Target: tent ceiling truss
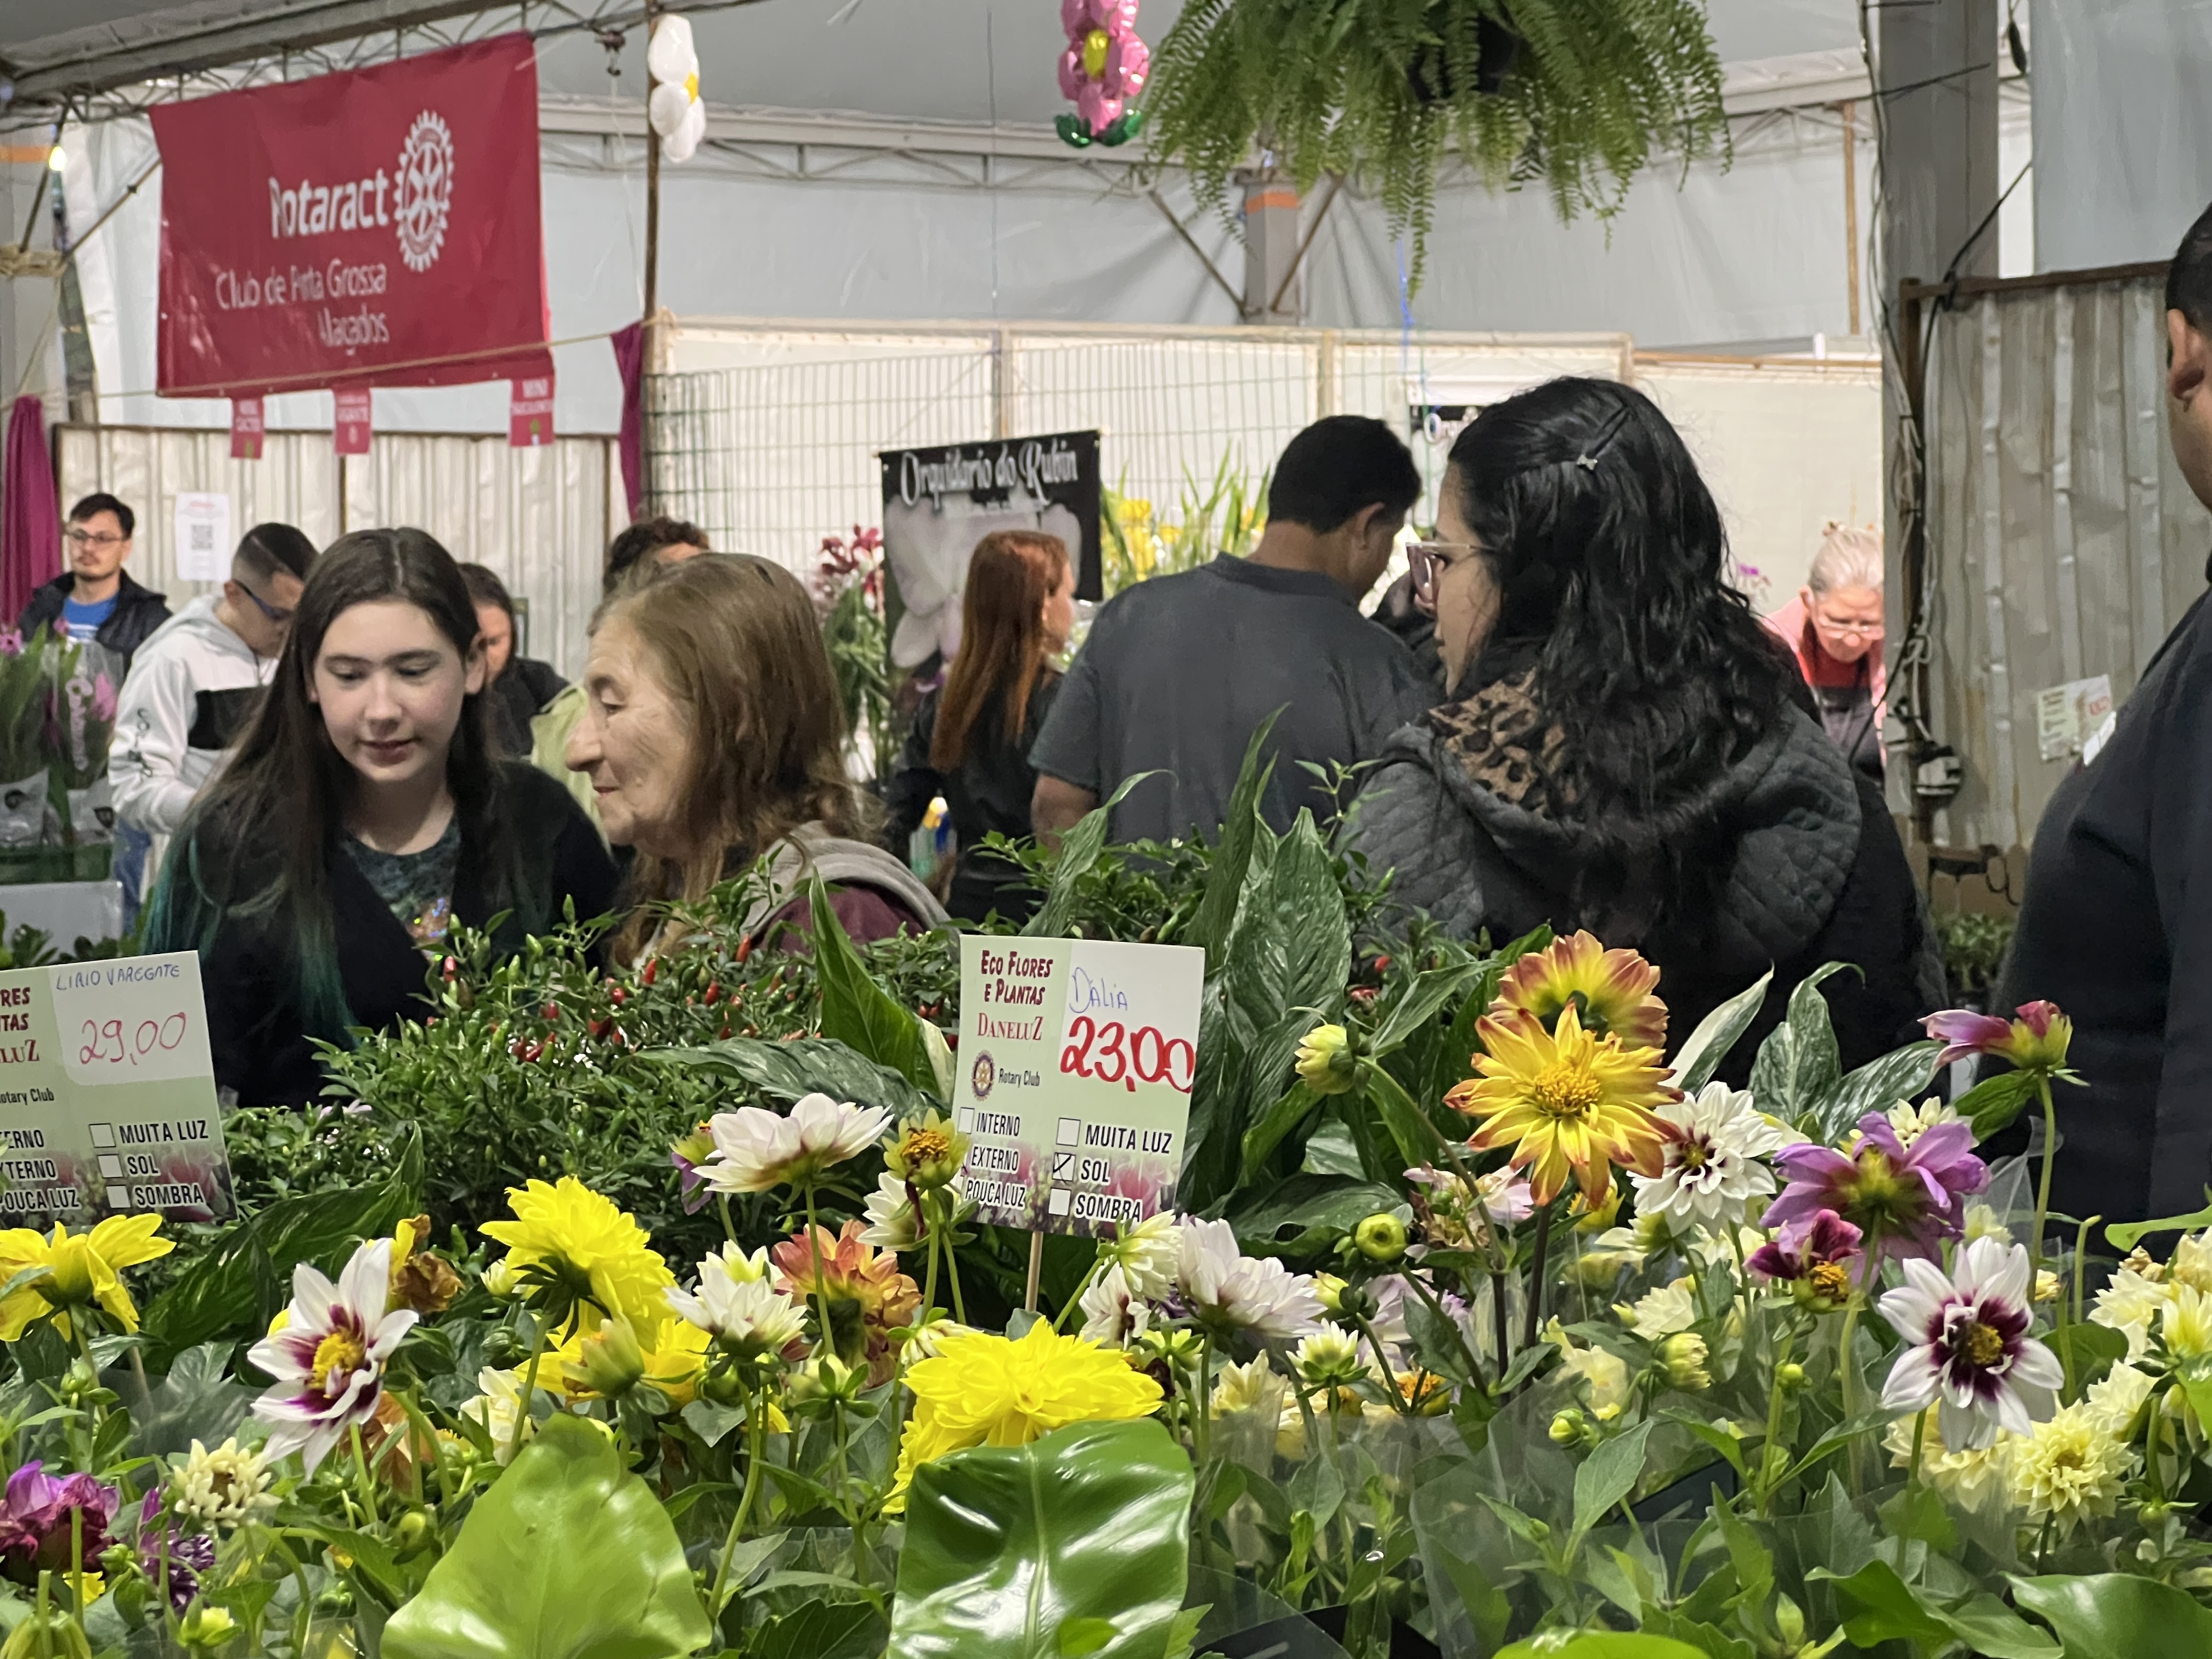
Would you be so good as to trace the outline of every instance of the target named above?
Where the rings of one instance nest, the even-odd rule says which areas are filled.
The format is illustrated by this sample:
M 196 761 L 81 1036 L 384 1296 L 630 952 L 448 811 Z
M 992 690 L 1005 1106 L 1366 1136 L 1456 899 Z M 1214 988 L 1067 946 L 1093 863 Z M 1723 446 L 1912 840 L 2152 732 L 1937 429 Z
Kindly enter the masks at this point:
M 538 36 L 586 32 L 611 40 L 644 24 L 645 0 L 518 0 L 488 6 L 483 0 L 280 0 L 280 4 L 198 6 L 185 18 L 161 15 L 83 28 L 16 47 L 22 60 L 3 63 L 13 95 L 0 111 L 0 122 L 12 127 L 67 114 L 80 121 L 141 112 L 150 106 L 249 86 L 367 66 L 516 30 Z M 697 14 L 726 9 L 757 0 L 663 0 L 658 10 Z

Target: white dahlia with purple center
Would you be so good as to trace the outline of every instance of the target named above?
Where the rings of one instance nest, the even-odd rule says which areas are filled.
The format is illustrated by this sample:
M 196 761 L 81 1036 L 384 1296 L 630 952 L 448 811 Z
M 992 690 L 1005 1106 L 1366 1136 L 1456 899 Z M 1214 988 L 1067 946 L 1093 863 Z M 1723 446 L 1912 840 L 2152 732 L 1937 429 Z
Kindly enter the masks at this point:
M 1883 1403 L 1894 1409 L 1918 1411 L 1936 1402 L 1942 1443 L 1952 1449 L 1978 1449 L 1992 1444 L 2000 1428 L 2024 1436 L 2053 1413 L 2064 1370 L 2047 1347 L 2030 1336 L 2029 1258 L 2027 1248 L 1984 1237 L 1959 1251 L 1954 1274 L 1947 1277 L 1931 1261 L 1909 1256 L 1901 1264 L 1906 1283 L 1881 1297 L 1878 1310 L 1905 1343 L 1886 1384 Z
M 249 1351 L 250 1360 L 276 1382 L 254 1403 L 253 1413 L 271 1425 L 264 1450 L 271 1460 L 301 1449 L 305 1467 L 311 1473 L 352 1426 L 373 1419 L 380 1395 L 382 1365 L 418 1318 L 411 1310 L 389 1310 L 391 1241 L 381 1239 L 358 1248 L 335 1283 L 304 1261 L 295 1268 L 294 1294 L 284 1323 Z

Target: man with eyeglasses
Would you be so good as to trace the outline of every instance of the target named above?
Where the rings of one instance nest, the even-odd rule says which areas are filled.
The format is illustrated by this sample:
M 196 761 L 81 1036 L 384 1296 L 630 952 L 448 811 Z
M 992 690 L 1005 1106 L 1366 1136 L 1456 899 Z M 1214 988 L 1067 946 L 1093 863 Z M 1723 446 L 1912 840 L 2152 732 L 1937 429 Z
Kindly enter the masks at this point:
M 67 567 L 64 574 L 36 589 L 17 620 L 17 629 L 27 636 L 41 625 L 55 630 L 63 623 L 72 640 L 95 641 L 118 658 L 118 670 L 128 668 L 138 647 L 171 617 L 165 596 L 141 586 L 123 568 L 131 551 L 136 518 L 131 507 L 111 494 L 95 493 L 81 499 L 71 510 L 64 538 Z
M 220 594 L 196 598 L 146 642 L 122 689 L 111 754 L 109 778 L 120 823 L 157 838 L 147 873 L 148 890 L 167 837 L 179 828 L 194 797 L 242 733 L 274 672 L 317 551 L 307 535 L 288 524 L 255 526 L 241 540 Z
M 1824 727 L 1858 770 L 1879 785 L 1884 778 L 1882 734 L 1886 693 L 1882 540 L 1878 530 L 1830 524 L 1812 563 L 1806 585 L 1796 600 L 1766 619 L 1769 627 L 1790 646 L 1818 704 Z

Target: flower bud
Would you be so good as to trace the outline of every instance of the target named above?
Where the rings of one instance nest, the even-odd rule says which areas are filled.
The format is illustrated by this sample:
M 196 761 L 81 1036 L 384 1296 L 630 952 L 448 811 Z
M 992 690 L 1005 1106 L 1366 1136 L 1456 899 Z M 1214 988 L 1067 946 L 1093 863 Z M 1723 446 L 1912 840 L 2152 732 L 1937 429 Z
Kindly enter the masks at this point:
M 1679 1332 L 1664 1339 L 1657 1348 L 1658 1361 L 1670 1386 L 1685 1392 L 1701 1392 L 1711 1387 L 1712 1379 L 1705 1366 L 1709 1355 L 1708 1345 L 1701 1336 L 1691 1332 Z
M 1364 1285 L 1347 1285 L 1338 1294 L 1336 1312 L 1341 1319 L 1354 1322 L 1374 1319 L 1379 1312 L 1379 1304 L 1372 1291 Z
M 824 1354 L 793 1370 L 785 1383 L 788 1397 L 794 1404 L 835 1401 L 847 1404 L 857 1399 L 866 1385 L 867 1374 L 865 1368 L 848 1364 L 833 1354 Z
M 1326 1023 L 1313 1029 L 1300 1043 L 1297 1050 L 1295 1070 L 1299 1079 L 1316 1095 L 1339 1095 L 1350 1091 L 1357 1082 L 1357 1066 L 1345 1027 Z
M 622 1396 L 644 1377 L 645 1365 L 641 1347 L 634 1328 L 627 1319 L 613 1318 L 580 1341 L 578 1359 L 564 1367 L 564 1378 L 580 1391 L 611 1399 Z
M 483 1275 L 483 1288 L 493 1297 L 502 1299 L 509 1298 L 519 1293 L 522 1288 L 515 1271 L 507 1258 L 502 1257 L 486 1267 Z
M 1802 1611 L 1787 1594 L 1778 1595 L 1774 1613 L 1776 1627 L 1787 1650 L 1795 1652 L 1803 1645 L 1806 1633 L 1806 1623 Z
M 1346 1281 L 1340 1276 L 1323 1272 L 1314 1274 L 1312 1283 L 1314 1291 L 1324 1310 L 1332 1315 L 1341 1313 L 1340 1296 L 1347 1287 Z
M 1357 1339 L 1340 1330 L 1323 1329 L 1301 1340 L 1292 1355 L 1292 1367 L 1299 1380 L 1311 1387 L 1340 1386 L 1358 1380 L 1367 1370 L 1361 1359 Z
M 2063 1285 L 2057 1274 L 2050 1269 L 2039 1269 L 2036 1276 L 2033 1299 L 2039 1304 L 2056 1302 L 2063 1293 Z
M 1602 1232 L 1613 1226 L 1622 1200 L 1624 1182 L 1615 1182 L 1610 1185 L 1604 1200 L 1595 1210 L 1589 1207 L 1586 1195 L 1578 1192 L 1570 1209 L 1576 1232 L 1588 1236 Z
M 1784 1391 L 1793 1391 L 1804 1386 L 1807 1379 L 1803 1365 L 1793 1361 L 1785 1363 L 1777 1368 L 1774 1376 L 1775 1387 Z
M 1395 1262 L 1404 1255 L 1407 1242 L 1406 1224 L 1395 1213 L 1382 1212 L 1369 1215 L 1358 1223 L 1353 1232 L 1353 1242 L 1359 1253 L 1371 1261 L 1382 1264 Z
M 1558 1413 L 1553 1419 L 1548 1430 L 1548 1437 L 1553 1443 L 1565 1447 L 1578 1445 L 1589 1432 L 1587 1421 L 1579 1409 L 1569 1408 Z
M 239 1631 L 237 1621 L 227 1609 L 203 1601 L 195 1603 L 181 1622 L 177 1638 L 185 1648 L 204 1650 L 219 1647 L 230 1640 Z

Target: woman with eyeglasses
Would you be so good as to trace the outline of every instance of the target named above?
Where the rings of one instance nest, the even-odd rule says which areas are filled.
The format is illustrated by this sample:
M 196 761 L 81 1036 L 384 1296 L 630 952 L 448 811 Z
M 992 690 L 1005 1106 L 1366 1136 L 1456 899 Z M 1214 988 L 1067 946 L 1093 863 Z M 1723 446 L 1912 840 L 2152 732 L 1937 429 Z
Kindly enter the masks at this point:
M 1427 911 L 1455 935 L 1511 939 L 1541 924 L 1639 951 L 1658 965 L 1676 1043 L 1711 1009 L 1775 969 L 1764 1012 L 1722 1072 L 1740 1080 L 1796 984 L 1831 959 L 1859 967 L 1823 985 L 1846 1066 L 1883 1054 L 1917 1034 L 1915 1017 L 1941 1001 L 1942 966 L 1894 826 L 1878 793 L 1827 738 L 1790 659 L 1726 579 L 1724 530 L 1716 505 L 1676 432 L 1646 398 L 1613 382 L 1571 379 L 1552 381 L 1486 410 L 1455 441 L 1438 501 L 1436 538 L 1412 550 L 1418 602 L 1435 617 L 1448 700 L 1395 737 L 1354 807 L 1345 839 L 1377 872 L 1394 870 L 1393 897 Z
M 1881 737 L 1885 705 L 1883 551 L 1880 531 L 1830 523 L 1812 562 L 1807 583 L 1796 599 L 1767 618 L 1767 624 L 1790 647 L 1819 705 L 1823 726 L 1855 766 L 1879 785 L 1884 779 L 1884 755 Z
M 432 538 L 415 529 L 353 532 L 322 552 L 298 597 L 273 677 L 229 760 L 185 812 L 148 909 L 147 948 L 200 951 L 216 1085 L 247 1105 L 307 1103 L 325 1085 L 313 1040 L 349 1047 L 355 1027 L 384 1030 L 430 1012 L 424 992 L 456 925 L 483 928 L 498 916 L 494 948 L 503 954 L 560 922 L 568 904 L 580 921 L 606 914 L 613 901 L 617 873 L 595 829 L 561 785 L 522 762 L 501 760 L 490 749 L 478 619 L 458 566 Z

